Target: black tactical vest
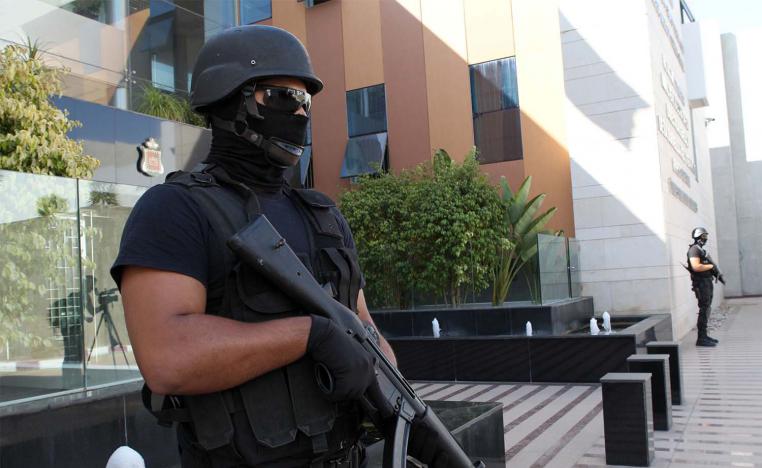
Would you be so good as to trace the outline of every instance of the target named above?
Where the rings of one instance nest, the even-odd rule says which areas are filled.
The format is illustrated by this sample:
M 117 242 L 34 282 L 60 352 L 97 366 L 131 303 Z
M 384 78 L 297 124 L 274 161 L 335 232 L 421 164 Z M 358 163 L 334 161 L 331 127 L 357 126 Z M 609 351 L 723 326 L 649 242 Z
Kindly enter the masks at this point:
M 302 452 L 306 443 L 316 455 L 337 450 L 348 441 L 355 441 L 359 434 L 359 422 L 355 404 L 335 404 L 325 399 L 316 384 L 313 359 L 307 357 L 226 391 L 203 395 L 183 396 L 183 404 L 188 411 L 198 443 L 207 451 L 230 444 L 236 431 L 251 432 L 256 440 L 256 454 L 263 461 Z M 236 232 L 245 226 L 252 216 L 260 212 L 255 194 L 245 186 L 234 181 L 219 167 L 208 166 L 197 172 L 176 172 L 167 176 L 167 183 L 185 187 L 209 219 L 218 245 L 211 245 L 212 252 L 220 252 L 227 273 L 223 286 L 208 285 L 206 313 L 226 317 L 245 322 L 257 322 L 303 315 L 298 305 L 253 270 L 239 261 L 225 243 Z M 335 205 L 327 196 L 316 191 L 286 188 L 286 194 L 306 219 L 309 252 L 297 252 L 298 256 L 319 282 L 330 286 L 337 300 L 356 312 L 361 278 L 355 251 L 345 248 L 342 233 L 332 209 Z M 230 416 L 236 412 L 245 412 L 246 418 Z M 237 427 L 242 420 L 247 421 L 250 428 Z M 250 464 L 258 461 L 247 459 Z
M 693 270 L 690 260 L 690 247 L 686 254 L 687 258 L 687 267 L 691 275 L 691 279 L 711 278 L 712 274 L 711 270 L 701 272 L 697 272 Z M 697 244 L 693 244 L 698 246 L 700 251 L 700 255 L 699 259 L 701 264 L 707 264 L 708 262 L 706 252 L 703 247 Z

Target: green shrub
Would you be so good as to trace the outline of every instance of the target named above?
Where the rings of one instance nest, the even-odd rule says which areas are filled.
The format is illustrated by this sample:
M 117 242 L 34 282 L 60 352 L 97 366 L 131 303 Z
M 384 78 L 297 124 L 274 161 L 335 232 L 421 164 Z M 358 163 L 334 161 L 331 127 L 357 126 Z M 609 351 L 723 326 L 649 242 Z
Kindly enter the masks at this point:
M 26 47 L 11 45 L 0 51 L 0 169 L 41 174 L 90 179 L 100 163 L 97 159 L 83 154 L 82 144 L 67 137 L 69 131 L 78 126 L 79 122 L 68 119 L 68 113 L 57 108 L 50 100 L 51 95 L 61 95 L 61 75 L 66 71 L 46 66 L 41 59 L 38 45 L 31 43 Z
M 191 110 L 189 101 L 173 94 L 164 91 L 152 85 L 142 87 L 142 96 L 136 111 L 160 118 L 200 126 L 204 126 L 205 122 L 203 117 Z
M 366 291 L 372 305 L 407 307 L 412 291 L 430 294 L 448 304 L 456 305 L 462 303 L 467 291 L 481 291 L 489 285 L 494 259 L 494 245 L 507 242 L 500 237 L 503 208 L 497 191 L 480 171 L 475 149 L 469 153 L 462 164 L 454 163 L 446 151 L 440 149 L 435 153 L 432 163 L 420 165 L 410 170 L 404 170 L 398 175 L 362 176 L 353 190 L 345 193 L 341 200 L 342 210 L 351 226 L 357 242 L 360 259 L 367 281 Z

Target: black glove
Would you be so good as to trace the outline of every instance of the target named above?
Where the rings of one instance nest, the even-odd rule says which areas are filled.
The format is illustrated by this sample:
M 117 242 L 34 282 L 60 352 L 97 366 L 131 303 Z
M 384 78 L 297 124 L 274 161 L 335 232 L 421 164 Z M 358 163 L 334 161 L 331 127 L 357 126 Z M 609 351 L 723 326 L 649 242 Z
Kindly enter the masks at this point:
M 371 356 L 360 344 L 357 339 L 335 325 L 333 321 L 320 316 L 313 315 L 311 328 L 307 345 L 307 351 L 317 363 L 324 365 L 327 369 L 332 379 L 332 390 L 330 394 L 326 395 L 329 400 L 336 401 L 360 399 L 372 382 L 375 376 L 374 362 Z

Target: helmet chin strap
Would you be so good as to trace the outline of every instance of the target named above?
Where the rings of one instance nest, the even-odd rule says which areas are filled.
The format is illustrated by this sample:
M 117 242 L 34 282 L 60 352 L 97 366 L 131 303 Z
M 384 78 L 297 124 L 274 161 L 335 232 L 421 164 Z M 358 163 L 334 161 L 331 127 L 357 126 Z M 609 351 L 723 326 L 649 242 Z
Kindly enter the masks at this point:
M 248 124 L 247 116 L 251 116 L 256 119 L 264 119 L 259 113 L 254 96 L 255 86 L 246 86 L 241 90 L 242 98 L 234 121 L 225 120 L 215 116 L 210 117 L 212 124 L 217 127 L 229 131 L 251 143 L 263 151 L 268 162 L 273 166 L 284 169 L 295 166 L 304 151 L 304 147 L 296 145 L 275 137 L 267 138 L 251 129 Z

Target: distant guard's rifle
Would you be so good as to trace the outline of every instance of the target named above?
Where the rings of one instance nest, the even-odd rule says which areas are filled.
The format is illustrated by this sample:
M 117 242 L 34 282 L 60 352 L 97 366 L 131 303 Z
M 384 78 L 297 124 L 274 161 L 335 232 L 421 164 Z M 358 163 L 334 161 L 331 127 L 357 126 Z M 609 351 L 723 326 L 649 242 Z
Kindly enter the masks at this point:
M 711 271 L 712 276 L 714 277 L 715 281 L 720 281 L 723 285 L 726 284 L 724 277 L 718 266 L 711 257 L 708 251 L 705 256 L 707 262 L 713 265 L 713 269 Z
M 245 262 L 310 312 L 329 318 L 355 338 L 374 359 L 376 368 L 376 379 L 362 399 L 362 403 L 369 415 L 381 430 L 387 429 L 383 466 L 387 468 L 405 468 L 407 463 L 408 438 L 412 438 L 421 449 L 421 454 L 416 453 L 418 460 L 435 468 L 463 468 L 484 467 L 482 462 L 472 462 L 433 411 L 418 397 L 413 389 L 370 336 L 356 314 L 334 299 L 323 289 L 264 215 L 258 215 L 252 222 L 228 240 L 229 247 Z M 331 376 L 325 368 L 315 370 L 318 385 L 324 392 L 329 393 L 332 386 Z

